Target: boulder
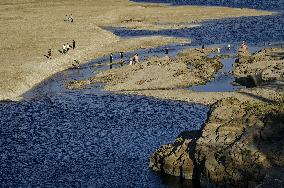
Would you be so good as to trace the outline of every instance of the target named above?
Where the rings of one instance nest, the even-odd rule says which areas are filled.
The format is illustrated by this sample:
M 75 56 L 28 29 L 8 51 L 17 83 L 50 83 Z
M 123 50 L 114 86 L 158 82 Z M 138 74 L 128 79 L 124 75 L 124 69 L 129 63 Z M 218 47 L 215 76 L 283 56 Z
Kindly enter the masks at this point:
M 180 136 L 176 139 L 174 143 L 165 145 L 161 147 L 154 152 L 150 158 L 149 166 L 152 170 L 156 171 L 160 171 L 160 172 L 190 180 L 192 179 L 194 168 L 194 163 L 192 158 L 194 150 L 196 139 L 199 132 L 191 131 L 193 132 L 184 132 L 180 134 Z
M 150 158 L 150 167 L 151 169 L 186 179 L 198 180 L 201 187 L 258 187 L 278 187 L 283 185 L 284 179 L 284 175 L 283 171 L 284 167 L 284 123 L 284 105 L 282 101 L 276 104 L 253 103 L 249 102 L 241 103 L 237 98 L 227 98 L 219 101 L 211 106 L 210 115 L 201 132 L 197 131 L 193 132 L 185 132 L 178 137 L 174 143 L 165 145 L 158 149 L 154 153 Z

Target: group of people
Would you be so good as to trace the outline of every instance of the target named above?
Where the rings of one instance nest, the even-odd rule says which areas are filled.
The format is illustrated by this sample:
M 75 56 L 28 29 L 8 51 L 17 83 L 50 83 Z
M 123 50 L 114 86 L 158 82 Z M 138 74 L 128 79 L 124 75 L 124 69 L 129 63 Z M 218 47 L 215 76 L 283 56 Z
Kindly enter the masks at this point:
M 139 57 L 137 52 L 133 57 L 130 57 L 129 61 L 129 65 L 133 65 L 134 64 L 139 63 Z
M 74 39 L 72 42 L 72 45 L 71 45 L 67 43 L 68 44 L 63 44 L 62 48 L 61 50 L 57 50 L 62 54 L 66 54 L 70 49 L 73 49 L 73 51 L 76 47 L 76 43 Z M 52 59 L 52 53 L 51 49 L 48 49 L 47 54 L 44 54 L 45 57 L 49 59 Z
M 72 42 L 72 45 L 70 45 L 67 43 L 68 44 L 63 44 L 62 48 L 61 50 L 57 50 L 62 54 L 66 54 L 71 48 L 74 50 L 76 46 L 76 43 L 74 39 Z M 73 16 L 72 14 L 68 15 L 70 16 L 66 15 L 64 21 L 68 22 L 72 22 L 74 21 Z M 45 57 L 49 59 L 52 59 L 52 54 L 51 49 L 48 49 L 47 54 L 44 54 Z
M 137 52 L 135 55 L 130 57 L 129 60 L 129 65 L 132 65 L 139 62 L 139 57 Z M 123 57 L 124 59 L 124 53 L 122 52 L 120 52 L 120 63 L 122 67 L 124 63 Z M 111 52 L 110 56 L 109 65 L 110 65 L 110 69 L 112 69 L 113 61 L 113 55 Z
M 74 39 L 72 42 L 72 45 L 71 45 L 67 43 L 68 44 L 63 44 L 62 49 L 63 50 L 59 50 L 60 53 L 65 54 L 71 49 L 73 49 L 73 51 L 76 47 L 76 43 Z
M 68 17 L 68 15 L 65 15 L 65 17 L 64 21 L 67 22 L 73 22 L 74 21 L 73 16 L 71 13 Z
M 228 50 L 226 51 L 230 51 L 231 50 L 231 46 L 232 45 L 228 44 L 226 49 Z M 219 47 L 217 47 L 217 53 L 220 54 L 221 52 L 221 48 Z M 205 49 L 205 45 L 203 44 L 201 48 L 202 48 L 203 51 Z

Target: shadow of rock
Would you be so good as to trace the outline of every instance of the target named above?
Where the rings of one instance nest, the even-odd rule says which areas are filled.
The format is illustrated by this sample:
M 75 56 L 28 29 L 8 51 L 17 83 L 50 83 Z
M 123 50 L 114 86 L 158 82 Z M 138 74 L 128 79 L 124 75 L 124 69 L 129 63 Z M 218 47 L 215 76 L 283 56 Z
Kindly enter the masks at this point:
M 260 132 L 259 137 L 254 137 L 254 143 L 261 153 L 266 157 L 270 164 L 270 168 L 265 169 L 266 175 L 263 181 L 259 187 L 279 187 L 284 186 L 284 136 L 283 138 L 284 132 L 284 111 L 276 113 L 270 113 L 266 116 L 264 120 L 265 124 L 263 129 Z

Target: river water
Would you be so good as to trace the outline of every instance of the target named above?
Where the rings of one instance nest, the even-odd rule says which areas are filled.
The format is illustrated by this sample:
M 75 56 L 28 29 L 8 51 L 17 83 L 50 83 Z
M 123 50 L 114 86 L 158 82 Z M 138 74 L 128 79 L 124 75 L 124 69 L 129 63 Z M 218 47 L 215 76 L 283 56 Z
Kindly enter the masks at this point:
M 106 62 L 109 56 L 105 56 L 90 62 L 75 70 L 70 69 L 57 74 L 24 94 L 25 100 L 18 102 L 0 102 L 0 182 L 3 187 L 162 187 L 191 187 L 191 184 L 185 185 L 176 179 L 164 178 L 148 169 L 148 157 L 155 149 L 162 145 L 173 141 L 182 131 L 199 129 L 206 119 L 208 110 L 206 106 L 181 102 L 165 101 L 143 97 L 111 94 L 101 90 L 102 85 L 100 84 L 81 90 L 72 91 L 64 88 L 64 82 L 76 79 L 84 79 L 107 67 L 103 66 L 95 69 L 91 66 Z M 186 48 L 193 47 L 203 44 L 210 45 L 223 43 L 225 46 L 228 42 L 234 46 L 238 46 L 240 41 L 245 40 L 257 45 L 268 42 L 284 41 L 282 15 L 275 16 L 232 19 L 220 21 L 205 22 L 203 26 L 191 29 L 159 31 L 131 31 L 123 29 L 113 29 L 114 33 L 126 37 L 162 34 L 170 36 L 191 37 L 194 44 L 174 45 L 152 49 L 138 50 L 139 54 L 144 57 L 156 55 L 160 56 L 164 55 L 164 49 L 169 48 L 170 56 L 174 56 L 179 51 Z M 128 52 L 126 58 L 131 55 L 136 52 Z M 232 32 L 232 28 L 241 28 Z

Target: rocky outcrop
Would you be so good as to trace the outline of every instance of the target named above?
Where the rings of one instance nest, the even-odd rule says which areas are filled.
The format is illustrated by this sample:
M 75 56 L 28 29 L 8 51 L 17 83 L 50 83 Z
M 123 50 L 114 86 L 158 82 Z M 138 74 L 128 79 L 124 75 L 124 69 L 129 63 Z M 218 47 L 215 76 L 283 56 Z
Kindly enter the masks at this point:
M 206 187 L 254 187 L 258 186 L 263 187 L 270 184 L 271 187 L 279 185 L 283 185 L 284 176 L 283 172 L 284 164 L 284 140 L 283 136 L 284 132 L 284 106 L 282 100 L 277 104 L 260 104 L 247 102 L 242 104 L 238 99 L 232 98 L 228 98 L 219 101 L 211 107 L 210 116 L 202 131 L 201 138 L 196 137 L 196 142 L 184 140 L 168 145 L 161 150 L 157 150 L 155 154 L 151 157 L 152 162 L 151 167 L 159 166 L 156 170 L 163 171 L 164 167 L 163 165 L 169 156 L 176 156 L 176 160 L 171 160 L 167 165 L 166 169 L 176 169 L 174 161 L 178 161 L 179 156 L 189 155 L 192 162 L 187 167 L 181 167 L 190 172 L 196 171 L 191 178 L 200 180 L 201 186 Z M 186 146 L 181 150 L 187 154 L 183 154 L 176 150 L 177 146 L 181 147 Z M 194 157 L 186 148 L 194 148 Z M 175 174 L 170 170 L 165 170 L 164 173 Z
M 200 134 L 200 131 L 187 132 L 187 131 L 180 134 L 174 143 L 165 145 L 160 148 L 156 150 L 150 158 L 149 166 L 152 170 L 157 171 L 186 179 L 192 179 L 194 171 L 194 152 L 197 139 Z
M 260 85 L 264 83 L 271 82 L 277 80 L 284 80 L 284 49 L 278 48 L 273 48 L 263 49 L 251 55 L 250 53 L 245 51 L 244 49 L 240 48 L 238 55 L 238 58 L 234 67 L 234 76 L 237 77 L 237 82 L 243 85 L 254 87 Z
M 229 185 L 234 186 L 253 186 L 263 181 L 266 175 L 270 173 L 272 169 L 284 167 L 284 162 L 282 158 L 284 157 L 284 148 L 282 147 L 284 140 L 280 138 L 284 129 L 283 125 L 284 119 L 283 113 L 277 105 L 275 106 L 256 105 L 248 103 L 241 104 L 237 99 L 226 99 L 216 103 L 212 108 L 211 116 L 202 133 L 202 137 L 197 142 L 196 156 L 199 165 L 203 167 L 203 173 L 201 179 L 202 185 L 212 185 L 225 186 Z M 270 160 L 274 157 L 283 161 Z M 268 144 L 268 140 L 274 141 Z M 264 152 L 264 148 L 270 152 Z M 269 114 L 274 111 L 276 114 Z M 272 148 L 275 148 L 273 153 Z M 270 134 L 267 133 L 268 129 Z M 277 116 L 276 120 L 274 116 Z

